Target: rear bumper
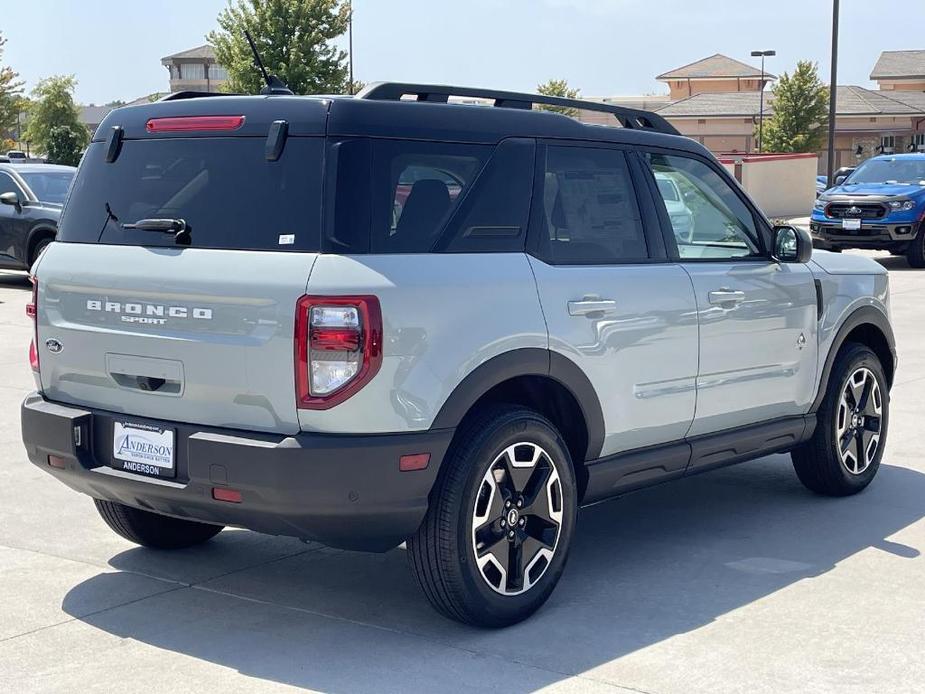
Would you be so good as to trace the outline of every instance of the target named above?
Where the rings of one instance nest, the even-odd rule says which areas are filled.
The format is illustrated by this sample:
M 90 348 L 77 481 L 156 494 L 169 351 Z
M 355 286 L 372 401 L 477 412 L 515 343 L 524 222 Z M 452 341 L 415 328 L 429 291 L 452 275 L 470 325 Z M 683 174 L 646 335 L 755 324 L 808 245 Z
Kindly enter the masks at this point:
M 404 434 L 374 435 L 340 435 L 306 434 L 281 436 L 164 422 L 53 403 L 32 392 L 21 405 L 23 439 L 30 461 L 73 489 L 97 498 L 180 518 L 246 528 L 263 533 L 300 537 L 347 549 L 382 551 L 395 546 L 416 531 L 428 508 L 428 497 L 454 431 L 447 429 Z M 144 477 L 111 468 L 113 423 L 116 418 L 174 428 L 177 478 L 169 480 Z M 398 462 L 401 455 L 430 452 L 430 463 L 424 471 L 400 472 Z M 212 489 L 226 487 L 242 492 L 240 504 L 213 500 Z M 49 466 L 49 454 L 64 460 L 64 469 Z
M 863 220 L 861 229 L 849 232 L 843 229 L 840 221 L 811 219 L 810 230 L 814 246 L 823 249 L 834 248 L 864 248 L 888 250 L 894 250 L 905 246 L 916 237 L 920 223 L 915 221 L 893 222 L 878 220 Z

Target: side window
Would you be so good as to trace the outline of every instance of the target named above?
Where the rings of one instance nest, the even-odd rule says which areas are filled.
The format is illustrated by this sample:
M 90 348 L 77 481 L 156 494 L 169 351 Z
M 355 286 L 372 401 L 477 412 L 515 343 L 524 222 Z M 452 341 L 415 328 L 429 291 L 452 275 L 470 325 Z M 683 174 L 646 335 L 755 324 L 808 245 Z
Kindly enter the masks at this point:
M 532 192 L 535 144 L 533 140 L 513 138 L 494 146 L 359 138 L 350 138 L 332 143 L 328 163 L 328 180 L 333 182 L 326 194 L 327 223 L 325 250 L 343 253 L 522 252 Z
M 14 192 L 22 198 L 22 192 L 10 176 L 5 173 L 0 172 L 0 195 L 9 192 Z
M 495 149 L 489 161 L 476 180 L 470 192 L 461 203 L 436 247 L 438 251 L 459 252 L 523 252 L 534 178 L 535 147 L 532 140 L 510 139 L 501 142 Z
M 608 264 L 647 259 L 648 251 L 642 222 L 624 152 L 618 150 L 586 147 L 548 146 L 542 185 L 541 206 L 538 255 L 553 264 Z
M 491 147 L 476 145 L 459 145 L 405 141 L 375 140 L 372 146 L 372 207 L 370 253 L 427 253 L 432 249 L 445 224 L 484 164 Z
M 697 160 L 688 157 L 648 153 L 646 157 L 653 173 L 657 187 L 671 223 L 681 259 L 729 259 L 761 256 L 758 232 L 751 212 L 727 182 L 708 166 Z

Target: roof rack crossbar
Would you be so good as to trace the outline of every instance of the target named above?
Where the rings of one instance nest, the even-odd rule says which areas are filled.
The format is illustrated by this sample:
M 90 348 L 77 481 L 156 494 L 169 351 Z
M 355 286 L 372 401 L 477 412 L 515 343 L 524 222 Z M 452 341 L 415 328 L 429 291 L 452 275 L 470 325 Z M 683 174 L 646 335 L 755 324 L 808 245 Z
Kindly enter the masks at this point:
M 407 95 L 414 96 L 416 101 L 443 103 L 447 103 L 450 96 L 478 98 L 492 100 L 495 107 L 531 110 L 536 104 L 610 113 L 626 128 L 655 131 L 675 135 L 680 133 L 661 116 L 653 112 L 614 105 L 608 103 L 543 95 L 463 87 L 405 83 L 379 82 L 368 85 L 358 94 L 357 98 L 373 100 L 400 100 Z

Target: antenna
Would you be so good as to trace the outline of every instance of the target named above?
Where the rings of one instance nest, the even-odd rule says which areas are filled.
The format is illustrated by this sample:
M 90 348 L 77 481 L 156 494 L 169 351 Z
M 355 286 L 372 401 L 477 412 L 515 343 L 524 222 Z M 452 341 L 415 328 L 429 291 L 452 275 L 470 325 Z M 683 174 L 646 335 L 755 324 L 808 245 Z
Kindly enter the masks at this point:
M 255 44 L 249 32 L 245 29 L 244 33 L 251 49 L 255 60 L 256 65 L 260 71 L 266 83 L 265 87 L 261 89 L 261 94 L 270 95 L 291 95 L 294 93 L 276 75 L 269 75 L 263 64 Z

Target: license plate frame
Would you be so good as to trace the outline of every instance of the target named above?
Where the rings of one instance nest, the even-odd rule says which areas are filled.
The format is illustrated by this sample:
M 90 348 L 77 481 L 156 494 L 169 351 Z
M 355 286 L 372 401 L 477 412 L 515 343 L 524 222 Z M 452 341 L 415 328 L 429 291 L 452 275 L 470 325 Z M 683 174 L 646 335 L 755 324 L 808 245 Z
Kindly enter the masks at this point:
M 862 223 L 861 219 L 853 218 L 846 218 L 842 220 L 842 229 L 849 231 L 858 231 L 861 229 Z
M 157 478 L 176 478 L 176 431 L 172 428 L 168 428 L 127 420 L 114 420 L 112 439 L 113 446 L 110 466 L 116 469 L 142 476 Z

